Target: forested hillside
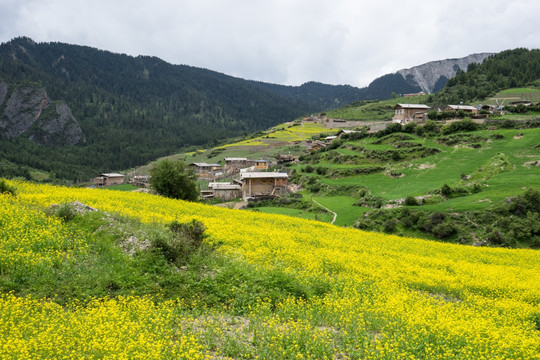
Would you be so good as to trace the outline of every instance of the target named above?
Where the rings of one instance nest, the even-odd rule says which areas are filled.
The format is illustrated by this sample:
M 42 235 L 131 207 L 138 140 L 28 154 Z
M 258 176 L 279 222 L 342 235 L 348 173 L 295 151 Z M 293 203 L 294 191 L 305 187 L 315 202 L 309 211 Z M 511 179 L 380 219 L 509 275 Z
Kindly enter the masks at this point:
M 303 102 L 286 99 L 254 86 L 250 82 L 208 70 L 186 66 L 172 65 L 154 57 L 135 57 L 103 51 L 88 47 L 56 43 L 36 43 L 27 38 L 18 38 L 0 46 L 0 81 L 8 90 L 4 97 L 8 100 L 16 88 L 41 86 L 52 100 L 65 102 L 80 125 L 85 142 L 81 142 L 76 146 L 42 146 L 28 140 L 29 135 L 8 139 L 2 133 L 2 175 L 25 175 L 27 166 L 46 171 L 54 171 L 57 177 L 84 181 L 95 172 L 123 169 L 138 165 L 186 147 L 216 144 L 218 140 L 259 130 L 294 118 L 313 109 Z
M 444 89 L 430 97 L 428 101 L 433 107 L 438 106 L 444 106 L 448 104 L 458 104 L 461 102 L 469 102 L 483 100 L 491 96 L 495 95 L 498 91 L 510 88 L 529 86 L 540 84 L 540 49 L 534 49 L 530 50 L 522 48 L 511 50 L 507 50 L 492 56 L 487 59 L 481 64 L 471 63 L 466 71 L 458 71 L 455 77 L 449 80 Z

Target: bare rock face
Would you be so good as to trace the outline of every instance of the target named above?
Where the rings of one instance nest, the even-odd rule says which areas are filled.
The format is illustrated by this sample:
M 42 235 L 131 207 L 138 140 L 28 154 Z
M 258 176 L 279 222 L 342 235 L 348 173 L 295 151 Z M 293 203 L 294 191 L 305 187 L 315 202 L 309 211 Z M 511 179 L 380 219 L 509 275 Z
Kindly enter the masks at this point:
M 48 96 L 45 89 L 37 84 L 29 84 L 14 86 L 9 97 L 10 89 L 8 84 L 0 83 L 0 134 L 8 138 L 13 138 L 21 136 L 26 136 L 34 142 L 44 145 L 74 145 L 80 142 L 83 136 L 82 130 L 65 101 L 53 102 Z
M 426 93 L 432 93 L 437 90 L 437 84 L 443 80 L 445 84 L 447 80 L 453 78 L 459 69 L 466 71 L 470 63 L 481 63 L 494 53 L 477 53 L 462 58 L 441 60 L 429 62 L 412 68 L 399 70 L 398 73 L 402 75 L 404 79 L 417 85 Z

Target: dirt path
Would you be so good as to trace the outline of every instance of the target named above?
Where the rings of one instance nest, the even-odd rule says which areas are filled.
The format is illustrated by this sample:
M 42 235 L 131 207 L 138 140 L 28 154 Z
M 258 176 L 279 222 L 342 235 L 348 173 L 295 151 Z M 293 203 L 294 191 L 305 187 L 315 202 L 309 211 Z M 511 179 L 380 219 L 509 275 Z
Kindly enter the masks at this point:
M 334 224 L 335 221 L 337 217 L 337 213 L 334 212 L 329 209 L 315 200 L 312 199 L 312 201 L 321 207 L 328 211 L 334 215 L 333 219 L 330 224 Z

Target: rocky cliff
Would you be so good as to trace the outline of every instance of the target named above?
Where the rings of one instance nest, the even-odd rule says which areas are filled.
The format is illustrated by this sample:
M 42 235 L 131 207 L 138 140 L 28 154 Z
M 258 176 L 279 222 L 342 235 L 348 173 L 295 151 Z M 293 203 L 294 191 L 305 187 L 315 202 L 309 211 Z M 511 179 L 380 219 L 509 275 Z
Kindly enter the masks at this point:
M 39 85 L 34 83 L 19 85 L 10 85 L 6 83 L 0 82 L 0 134 L 7 138 L 12 138 L 24 136 L 39 144 L 46 145 L 75 145 L 82 141 L 83 133 L 77 121 L 72 114 L 68 105 L 62 101 L 52 101 L 48 96 L 45 89 Z
M 472 54 L 463 58 L 442 60 L 429 62 L 412 68 L 400 70 L 396 73 L 402 75 L 405 80 L 412 86 L 418 86 L 426 93 L 432 93 L 438 91 L 445 85 L 448 80 L 455 76 L 456 72 L 460 69 L 466 71 L 470 63 L 481 63 L 488 57 L 495 54 L 491 53 L 478 53 L 476 54 Z

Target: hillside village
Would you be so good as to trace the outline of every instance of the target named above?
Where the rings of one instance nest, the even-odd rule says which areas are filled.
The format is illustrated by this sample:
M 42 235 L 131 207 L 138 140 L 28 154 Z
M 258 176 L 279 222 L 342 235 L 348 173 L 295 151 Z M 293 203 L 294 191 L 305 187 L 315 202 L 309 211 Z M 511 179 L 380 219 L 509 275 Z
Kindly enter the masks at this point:
M 307 154 L 323 151 L 335 141 L 339 141 L 344 135 L 348 137 L 356 133 L 376 134 L 384 131 L 391 124 L 408 125 L 423 125 L 433 114 L 430 107 L 424 104 L 416 104 L 398 103 L 393 108 L 394 114 L 391 121 L 376 121 L 372 122 L 358 121 L 330 118 L 324 114 L 306 117 L 288 125 L 302 127 L 308 124 L 317 124 L 323 126 L 321 133 L 326 129 L 331 132 L 324 132 L 325 137 L 317 135 L 301 140 L 292 141 L 287 145 L 301 147 L 300 155 L 295 155 L 279 153 L 259 159 L 250 159 L 246 157 L 224 157 L 219 161 L 211 163 L 195 161 L 187 164 L 189 169 L 202 181 L 207 182 L 207 188 L 201 190 L 201 200 L 216 199 L 223 201 L 231 201 L 236 199 L 249 200 L 265 199 L 283 196 L 288 193 L 298 191 L 298 185 L 288 182 L 290 170 L 282 165 L 301 164 L 300 158 L 301 154 Z M 540 104 L 525 100 L 515 100 L 508 103 L 506 107 L 491 105 L 448 105 L 444 108 L 435 110 L 439 116 L 444 114 L 445 118 L 440 125 L 448 124 L 467 118 L 478 124 L 483 124 L 491 118 L 494 114 L 498 116 L 505 114 L 509 107 L 534 107 Z M 141 186 L 148 186 L 149 175 L 133 174 L 129 177 L 116 173 L 107 173 L 98 175 L 93 181 L 93 185 L 97 187 L 122 184 L 126 181 Z
M 418 68 L 382 77 L 367 89 L 310 83 L 295 87 L 245 81 L 203 69 L 170 65 L 156 58 L 121 55 L 58 43 L 38 45 L 25 37 L 0 46 L 0 85 L 0 131 L 0 141 L 0 359 L 208 359 L 426 359 L 433 360 L 496 359 L 540 359 L 540 50 L 522 49 L 443 62 L 445 71 L 433 71 L 440 63 L 427 63 L 423 77 L 415 78 Z M 457 64 L 470 63 L 465 73 Z M 382 100 L 370 100 L 377 92 Z

